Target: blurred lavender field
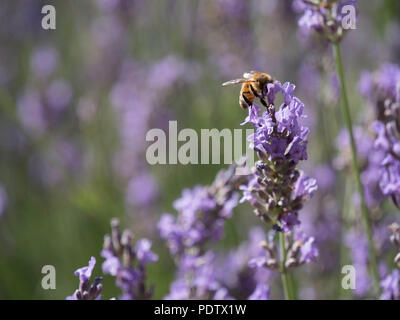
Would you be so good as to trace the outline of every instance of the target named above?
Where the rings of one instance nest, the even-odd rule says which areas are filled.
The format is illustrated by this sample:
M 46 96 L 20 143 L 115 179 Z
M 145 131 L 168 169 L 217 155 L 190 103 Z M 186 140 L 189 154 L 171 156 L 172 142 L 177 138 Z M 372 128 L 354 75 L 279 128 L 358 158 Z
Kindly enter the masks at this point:
M 268 223 L 267 211 L 279 210 L 279 228 L 288 228 L 286 260 L 292 284 L 292 294 L 299 299 L 357 299 L 374 298 L 399 299 L 400 228 L 393 223 L 400 223 L 400 4 L 397 0 L 357 1 L 357 25 L 340 40 L 362 185 L 371 225 L 379 280 L 379 290 L 374 289 L 374 279 L 368 269 L 372 259 L 360 209 L 361 202 L 353 174 L 351 144 L 341 110 L 341 86 L 336 71 L 332 45 L 324 38 L 313 9 L 300 0 L 168 0 L 164 1 L 124 0 L 50 1 L 57 11 L 57 30 L 43 30 L 41 9 L 49 1 L 5 0 L 0 6 L 0 299 L 65 299 L 90 277 L 86 269 L 73 274 L 94 256 L 97 262 L 92 275 L 103 276 L 101 297 L 135 299 L 283 299 L 285 295 L 278 270 L 277 248 L 273 238 L 285 234 Z M 239 129 L 244 121 L 258 130 L 254 141 L 261 160 L 273 164 L 274 173 L 259 164 L 253 178 L 236 176 L 228 165 L 149 165 L 146 160 L 146 133 L 154 127 L 168 131 L 168 121 L 177 121 L 179 129 Z M 268 96 L 268 103 L 277 107 L 282 99 L 287 111 L 296 102 L 305 109 L 287 112 L 295 114 L 290 125 L 284 122 L 286 114 L 268 110 L 269 115 L 256 114 L 240 109 L 238 102 L 239 86 L 222 88 L 221 84 L 251 70 L 267 72 L 282 83 L 269 84 L 269 94 L 276 91 L 278 98 Z M 289 132 L 291 140 L 281 158 L 288 162 L 280 167 L 264 144 L 263 136 L 271 118 L 281 134 Z M 289 203 L 270 203 L 268 186 L 259 182 L 263 179 L 278 179 L 283 185 L 273 193 L 290 199 Z M 56 290 L 44 290 L 41 286 L 43 265 L 53 265 L 56 270 Z M 353 265 L 356 269 L 356 290 L 342 289 L 343 265 Z M 124 259 L 135 262 L 134 269 L 126 268 Z M 202 221 L 187 221 L 200 212 Z M 186 278 L 196 278 L 192 287 L 187 287 Z M 271 131 L 269 139 L 280 139 L 281 135 Z M 119 225 L 133 233 L 119 233 Z M 292 153 L 293 139 L 299 144 Z M 123 270 L 136 280 L 121 275 Z

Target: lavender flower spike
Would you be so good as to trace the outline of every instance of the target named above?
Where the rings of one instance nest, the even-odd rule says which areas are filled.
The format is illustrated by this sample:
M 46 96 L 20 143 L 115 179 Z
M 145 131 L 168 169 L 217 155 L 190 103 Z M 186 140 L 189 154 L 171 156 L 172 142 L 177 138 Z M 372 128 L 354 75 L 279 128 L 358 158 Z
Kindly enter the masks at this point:
M 266 112 L 259 116 L 259 109 L 256 105 L 250 106 L 249 115 L 245 122 L 249 122 L 256 127 L 255 133 L 249 136 L 248 140 L 253 143 L 254 148 L 260 159 L 255 165 L 253 177 L 247 185 L 242 187 L 243 193 L 242 201 L 249 201 L 255 209 L 256 215 L 266 222 L 271 222 L 286 232 L 291 230 L 294 226 L 300 224 L 298 217 L 298 212 L 317 189 L 316 180 L 306 176 L 297 166 L 300 161 L 307 159 L 307 137 L 309 129 L 300 125 L 299 121 L 303 116 L 304 105 L 294 94 L 295 85 L 288 83 L 282 84 L 277 81 L 272 84 L 268 84 L 268 96 L 269 106 Z M 275 108 L 275 97 L 280 91 L 283 96 L 283 103 L 279 108 Z
M 399 270 L 395 269 L 392 273 L 385 277 L 381 282 L 382 292 L 381 299 L 384 300 L 400 300 L 400 274 Z
M 384 155 L 380 162 L 379 184 L 383 195 L 391 198 L 396 206 L 400 208 L 400 110 L 400 67 L 393 64 L 384 64 L 380 70 L 375 73 L 371 74 L 364 72 L 360 84 L 360 89 L 369 102 L 372 104 L 375 110 L 376 120 L 372 125 L 372 129 L 376 134 L 376 139 L 374 145 L 379 152 Z
M 235 175 L 236 163 L 228 169 L 220 171 L 212 185 L 207 187 L 197 186 L 191 190 L 187 189 L 183 191 L 181 198 L 174 202 L 174 207 L 178 213 L 177 218 L 170 214 L 164 214 L 161 218 L 158 225 L 161 237 L 166 241 L 178 267 L 177 278 L 171 285 L 169 294 L 164 298 L 169 299 L 230 299 L 228 292 L 216 279 L 216 273 L 213 266 L 215 255 L 211 250 L 206 250 L 207 243 L 221 239 L 223 232 L 225 220 L 231 217 L 233 209 L 238 204 L 238 187 L 243 183 L 247 182 L 247 176 Z
M 320 34 L 328 40 L 332 42 L 338 42 L 342 40 L 347 30 L 354 28 L 354 25 L 350 25 L 346 28 L 343 27 L 345 15 L 343 13 L 348 14 L 347 10 L 341 10 L 346 6 L 352 6 L 355 12 L 357 8 L 356 0 L 333 1 L 309 0 L 295 0 L 293 6 L 296 11 L 303 12 L 303 16 L 299 19 L 298 24 L 302 31 L 308 35 L 312 30 Z M 350 21 L 350 23 L 354 23 L 357 21 Z
M 103 248 L 101 255 L 105 260 L 102 266 L 103 272 L 115 277 L 117 286 L 120 287 L 123 293 L 121 297 L 122 300 L 139 300 L 150 299 L 153 293 L 153 287 L 147 287 L 146 282 L 146 268 L 149 263 L 153 263 L 158 260 L 158 256 L 151 251 L 151 242 L 146 239 L 138 240 L 134 248 L 132 244 L 133 240 L 133 236 L 129 230 L 125 230 L 121 235 L 119 227 L 119 222 L 116 218 L 111 221 L 112 231 L 111 236 L 107 235 L 105 236 Z
M 90 280 L 96 263 L 96 259 L 92 256 L 90 260 L 88 266 L 77 269 L 74 274 L 79 277 L 80 284 L 79 285 L 79 289 L 75 291 L 73 295 L 66 298 L 68 300 L 98 300 L 101 298 L 102 284 L 99 282 L 103 281 L 101 277 L 96 277 L 93 284 L 91 286 Z

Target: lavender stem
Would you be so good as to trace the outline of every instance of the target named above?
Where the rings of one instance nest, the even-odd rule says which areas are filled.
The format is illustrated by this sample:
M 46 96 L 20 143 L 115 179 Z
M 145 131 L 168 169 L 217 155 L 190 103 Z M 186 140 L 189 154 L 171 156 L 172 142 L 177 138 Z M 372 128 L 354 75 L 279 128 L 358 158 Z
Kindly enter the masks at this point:
M 281 263 L 280 270 L 282 282 L 284 290 L 285 299 L 288 300 L 294 300 L 291 283 L 291 280 L 285 266 L 286 260 L 286 253 L 285 236 L 283 232 L 279 232 L 279 238 L 281 254 Z
M 380 290 L 379 282 L 380 282 L 377 266 L 376 257 L 373 240 L 372 227 L 367 207 L 366 207 L 364 194 L 360 176 L 360 170 L 358 162 L 357 152 L 354 137 L 353 135 L 352 122 L 349 105 L 346 88 L 345 81 L 342 59 L 341 55 L 340 44 L 337 42 L 333 44 L 335 61 L 340 85 L 341 88 L 342 108 L 343 115 L 350 139 L 352 158 L 352 164 L 353 170 L 356 180 L 356 184 L 360 199 L 361 210 L 368 242 L 370 269 L 370 273 L 374 280 L 375 291 L 379 294 Z

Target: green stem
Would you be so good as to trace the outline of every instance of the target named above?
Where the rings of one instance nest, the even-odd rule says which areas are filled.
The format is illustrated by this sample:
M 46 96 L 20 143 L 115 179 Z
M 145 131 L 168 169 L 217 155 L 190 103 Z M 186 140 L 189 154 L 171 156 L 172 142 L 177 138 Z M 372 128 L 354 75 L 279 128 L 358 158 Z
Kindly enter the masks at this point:
M 371 275 L 374 280 L 375 291 L 379 294 L 380 290 L 379 282 L 380 282 L 373 240 L 372 226 L 367 207 L 366 207 L 363 189 L 361 181 L 356 146 L 353 133 L 351 116 L 347 94 L 341 52 L 339 43 L 333 43 L 334 55 L 340 86 L 341 87 L 342 109 L 343 115 L 350 139 L 352 158 L 352 164 L 353 170 L 356 180 L 356 184 L 360 199 L 361 210 L 368 242 L 370 270 Z
M 281 261 L 280 270 L 283 287 L 284 291 L 285 299 L 288 300 L 294 300 L 294 298 L 291 284 L 291 280 L 285 266 L 286 258 L 286 254 L 285 237 L 283 232 L 279 232 L 279 237 L 281 256 Z

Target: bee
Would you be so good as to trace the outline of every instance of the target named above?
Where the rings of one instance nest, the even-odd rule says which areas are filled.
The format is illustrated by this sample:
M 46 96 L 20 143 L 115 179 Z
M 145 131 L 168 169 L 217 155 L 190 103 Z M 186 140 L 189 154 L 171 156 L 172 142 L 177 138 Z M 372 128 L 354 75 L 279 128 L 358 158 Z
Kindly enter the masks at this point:
M 229 81 L 222 84 L 222 86 L 234 85 L 235 84 L 242 83 L 239 98 L 239 104 L 241 108 L 246 109 L 252 105 L 253 105 L 255 98 L 258 98 L 265 107 L 269 107 L 264 99 L 267 92 L 267 84 L 275 81 L 269 74 L 255 71 L 251 71 L 243 74 L 243 78 Z

